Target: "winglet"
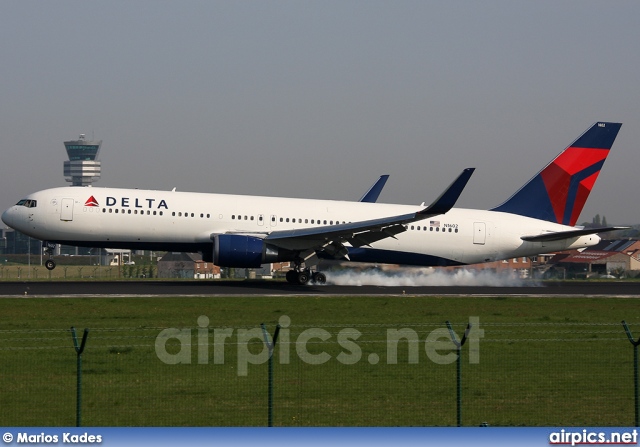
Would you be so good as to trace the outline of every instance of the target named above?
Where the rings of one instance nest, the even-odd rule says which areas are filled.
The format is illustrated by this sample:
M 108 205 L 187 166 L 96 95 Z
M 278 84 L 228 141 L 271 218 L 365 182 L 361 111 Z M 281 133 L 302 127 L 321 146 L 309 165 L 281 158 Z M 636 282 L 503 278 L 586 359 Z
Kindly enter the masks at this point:
M 382 175 L 371 187 L 359 200 L 359 202 L 364 202 L 375 203 L 379 196 L 389 177 L 389 175 Z
M 447 213 L 455 204 L 465 187 L 471 176 L 475 170 L 475 168 L 468 168 L 463 171 L 451 185 L 430 205 L 416 214 L 421 215 L 427 214 L 430 215 L 437 215 Z

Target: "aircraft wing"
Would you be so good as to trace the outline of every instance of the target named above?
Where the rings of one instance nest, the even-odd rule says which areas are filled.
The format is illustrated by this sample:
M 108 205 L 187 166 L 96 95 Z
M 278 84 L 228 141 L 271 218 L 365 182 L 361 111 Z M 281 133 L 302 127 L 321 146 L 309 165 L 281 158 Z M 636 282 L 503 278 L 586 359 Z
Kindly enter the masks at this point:
M 618 230 L 628 229 L 630 227 L 619 226 L 614 227 L 607 227 L 583 229 L 569 230 L 570 231 L 552 232 L 538 235 L 526 236 L 522 236 L 521 239 L 530 242 L 543 242 L 554 241 L 578 237 L 585 235 L 594 234 Z
M 356 222 L 310 228 L 275 231 L 267 235 L 264 240 L 270 244 L 286 249 L 300 251 L 324 251 L 335 253 L 337 257 L 346 255 L 347 251 L 343 244 L 347 242 L 356 247 L 367 245 L 379 240 L 394 236 L 407 230 L 404 225 L 448 212 L 454 205 L 465 187 L 475 168 L 466 168 L 455 180 L 431 205 L 414 213 Z

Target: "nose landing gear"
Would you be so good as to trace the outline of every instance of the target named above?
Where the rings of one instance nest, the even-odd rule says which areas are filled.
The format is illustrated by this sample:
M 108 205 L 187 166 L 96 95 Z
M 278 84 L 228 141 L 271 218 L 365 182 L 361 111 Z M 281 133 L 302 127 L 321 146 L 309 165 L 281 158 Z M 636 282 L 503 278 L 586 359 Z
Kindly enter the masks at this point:
M 45 266 L 48 270 L 52 270 L 56 268 L 56 263 L 53 259 L 53 253 L 56 247 L 56 244 L 49 242 L 44 242 L 43 244 L 45 247 L 43 252 L 50 257 L 45 262 Z

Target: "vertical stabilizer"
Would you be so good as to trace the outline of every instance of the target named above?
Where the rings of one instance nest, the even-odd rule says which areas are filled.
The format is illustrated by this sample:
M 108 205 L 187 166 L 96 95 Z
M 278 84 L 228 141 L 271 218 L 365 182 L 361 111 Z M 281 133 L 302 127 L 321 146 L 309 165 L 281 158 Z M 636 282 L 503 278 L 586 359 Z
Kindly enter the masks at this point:
M 574 226 L 594 185 L 611 147 L 621 127 L 621 123 L 597 122 L 544 168 L 505 202 L 492 210 L 520 215 L 568 225 Z

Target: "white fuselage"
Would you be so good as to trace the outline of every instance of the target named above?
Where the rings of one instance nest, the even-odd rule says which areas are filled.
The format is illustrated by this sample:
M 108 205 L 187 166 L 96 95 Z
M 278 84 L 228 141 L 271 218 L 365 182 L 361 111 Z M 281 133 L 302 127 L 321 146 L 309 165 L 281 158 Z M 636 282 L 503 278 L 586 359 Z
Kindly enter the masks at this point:
M 37 192 L 25 198 L 27 205 L 16 205 L 6 210 L 2 217 L 6 224 L 34 238 L 59 243 L 81 246 L 203 252 L 212 249 L 212 235 L 225 233 L 263 235 L 280 230 L 327 226 L 347 222 L 355 222 L 417 212 L 422 208 L 418 206 L 323 200 L 129 189 L 85 187 L 62 187 Z M 573 227 L 501 212 L 453 208 L 445 214 L 429 218 L 407 225 L 407 231 L 349 252 L 351 260 L 412 265 L 443 265 L 470 264 L 526 256 L 594 245 L 601 239 L 595 234 L 550 242 L 524 242 L 520 237 L 569 230 Z

